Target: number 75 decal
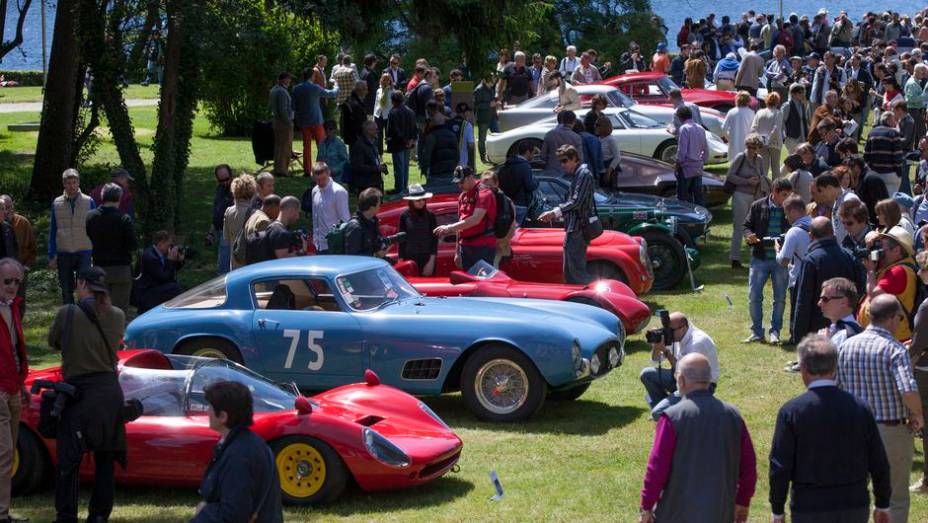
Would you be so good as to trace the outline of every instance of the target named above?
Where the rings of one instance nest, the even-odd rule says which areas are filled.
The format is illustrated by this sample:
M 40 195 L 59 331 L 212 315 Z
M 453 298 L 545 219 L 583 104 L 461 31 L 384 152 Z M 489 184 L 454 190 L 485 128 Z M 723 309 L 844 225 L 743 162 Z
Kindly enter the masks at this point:
M 324 331 L 318 330 L 309 330 L 308 335 L 307 344 L 310 351 L 316 355 L 316 359 L 308 364 L 308 369 L 312 371 L 318 371 L 323 367 L 324 359 L 323 348 L 316 342 L 320 340 L 324 337 Z M 294 357 L 295 356 L 301 335 L 300 330 L 294 329 L 284 329 L 283 336 L 291 339 L 288 354 L 283 368 L 288 369 L 292 368 Z

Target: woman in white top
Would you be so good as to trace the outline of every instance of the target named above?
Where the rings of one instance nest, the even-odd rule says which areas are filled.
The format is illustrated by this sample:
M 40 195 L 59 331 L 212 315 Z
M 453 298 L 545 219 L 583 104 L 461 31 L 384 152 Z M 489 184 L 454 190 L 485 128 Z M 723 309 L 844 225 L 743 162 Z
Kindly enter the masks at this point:
M 546 93 L 552 88 L 548 85 L 551 74 L 557 70 L 558 62 L 555 56 L 551 55 L 546 55 L 544 62 L 544 67 L 537 85 L 536 95 L 541 95 Z
M 747 91 L 739 91 L 736 97 L 736 107 L 728 111 L 722 125 L 723 136 L 727 139 L 728 147 L 728 155 L 729 161 L 732 161 L 737 155 L 745 150 L 745 140 L 753 123 L 755 112 L 749 107 L 751 96 Z
M 604 188 L 617 188 L 617 178 L 621 170 L 620 164 L 621 160 L 621 151 L 618 137 L 613 135 L 613 125 L 608 116 L 601 116 L 596 120 L 595 127 L 596 135 L 600 140 L 604 168 L 604 172 L 600 174 L 600 186 Z
M 374 119 L 378 125 L 380 136 L 379 144 L 383 145 L 384 132 L 386 127 L 387 119 L 391 106 L 391 97 L 394 90 L 392 76 L 388 73 L 384 73 L 380 79 L 380 84 L 375 96 L 375 101 L 373 113 Z
M 783 115 L 779 108 L 780 102 L 780 95 L 775 92 L 770 92 L 766 98 L 766 108 L 757 111 L 753 120 L 750 132 L 758 134 L 766 144 L 761 150 L 761 154 L 769 171 L 771 180 L 779 177 L 781 169 L 780 160 L 780 154 L 783 143 Z
M 578 111 L 582 107 L 580 101 L 579 95 L 574 87 L 569 84 L 563 77 L 559 70 L 550 74 L 550 82 L 558 88 L 559 102 L 553 111 L 556 113 L 567 110 Z M 552 82 L 558 82 L 555 84 Z

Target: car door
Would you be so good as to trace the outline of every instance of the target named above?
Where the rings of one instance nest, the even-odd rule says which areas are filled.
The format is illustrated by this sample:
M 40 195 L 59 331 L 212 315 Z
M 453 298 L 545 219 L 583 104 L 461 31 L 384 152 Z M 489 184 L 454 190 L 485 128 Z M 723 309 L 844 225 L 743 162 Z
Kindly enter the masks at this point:
M 608 114 L 609 118 L 613 126 L 613 131 L 612 135 L 618 139 L 620 151 L 629 153 L 641 154 L 642 142 L 640 134 L 628 128 L 627 124 L 618 114 Z
M 257 360 L 261 362 L 260 372 L 275 381 L 284 382 L 294 381 L 301 389 L 322 390 L 348 383 L 360 381 L 369 362 L 361 329 L 352 313 L 345 312 L 340 301 L 336 298 L 328 281 L 323 278 L 293 277 L 279 277 L 253 281 L 251 291 L 255 306 L 252 328 L 253 346 L 258 354 Z

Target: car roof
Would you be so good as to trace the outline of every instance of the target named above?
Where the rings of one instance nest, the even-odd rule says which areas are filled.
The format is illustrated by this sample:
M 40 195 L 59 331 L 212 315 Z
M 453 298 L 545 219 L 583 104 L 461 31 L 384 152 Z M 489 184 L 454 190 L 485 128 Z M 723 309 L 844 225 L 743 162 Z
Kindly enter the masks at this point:
M 596 94 L 610 92 L 618 89 L 612 85 L 590 84 L 586 84 L 584 85 L 579 85 L 574 87 L 578 94 L 583 95 Z
M 642 72 L 621 74 L 604 80 L 605 81 L 620 81 L 620 82 L 639 79 L 658 79 L 667 76 L 666 74 L 652 71 L 644 71 Z
M 234 284 L 243 281 L 250 282 L 257 277 L 271 277 L 287 275 L 298 275 L 317 276 L 333 278 L 341 274 L 351 273 L 374 268 L 382 267 L 386 262 L 377 258 L 362 256 L 336 255 L 314 255 L 312 256 L 299 256 L 267 261 L 246 266 L 228 273 L 228 284 Z

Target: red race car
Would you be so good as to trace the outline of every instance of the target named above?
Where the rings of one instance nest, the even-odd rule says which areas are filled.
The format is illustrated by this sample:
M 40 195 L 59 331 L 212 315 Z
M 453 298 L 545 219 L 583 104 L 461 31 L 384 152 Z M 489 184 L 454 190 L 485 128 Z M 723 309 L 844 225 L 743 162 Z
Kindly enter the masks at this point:
M 291 504 L 321 504 L 337 499 L 351 478 L 365 491 L 407 488 L 439 478 L 456 465 L 462 449 L 462 442 L 440 418 L 423 403 L 407 393 L 380 383 L 373 371 L 366 372 L 366 383 L 342 386 L 307 399 L 288 386 L 282 386 L 227 360 L 168 355 L 148 349 L 119 352 L 119 381 L 126 399 L 138 399 L 143 403 L 144 415 L 126 425 L 129 467 L 125 470 L 117 467 L 116 481 L 127 484 L 190 487 L 198 487 L 219 436 L 209 428 L 203 388 L 219 380 L 231 380 L 245 384 L 252 392 L 254 403 L 254 423 L 251 429 L 266 440 L 274 451 L 284 501 Z M 13 467 L 13 490 L 19 494 L 31 492 L 49 478 L 56 458 L 55 441 L 43 439 L 37 431 L 40 397 L 34 393 L 30 406 L 24 409 Z M 27 387 L 37 380 L 62 381 L 59 367 L 29 373 Z M 82 463 L 81 478 L 90 479 L 94 470 L 91 457 Z
M 659 105 L 670 104 L 669 94 L 672 89 L 677 88 L 681 89 L 684 100 L 702 107 L 711 108 L 724 113 L 735 106 L 736 92 L 701 89 L 680 88 L 668 75 L 658 72 L 640 72 L 619 75 L 605 79 L 598 83 L 614 86 L 639 103 L 653 105 Z M 752 99 L 752 107 L 757 101 Z
M 587 255 L 588 269 L 597 279 L 614 279 L 625 283 L 638 295 L 648 292 L 653 284 L 654 278 L 645 240 L 640 237 L 632 237 L 620 232 L 606 230 L 588 246 Z M 563 253 L 564 229 L 544 229 L 518 228 L 511 242 L 513 256 L 499 268 L 516 280 L 546 283 L 563 283 Z M 457 204 L 458 194 L 436 194 L 428 203 L 428 209 L 435 214 L 439 225 L 450 224 L 458 220 Z M 457 269 L 454 264 L 456 237 L 447 235 L 439 244 L 435 270 L 435 276 L 448 276 Z M 405 200 L 384 203 L 378 216 L 382 233 L 388 235 L 398 232 L 399 220 L 407 205 Z M 398 249 L 394 245 L 387 255 L 396 258 Z
M 486 263 L 481 263 L 472 268 L 469 272 L 452 271 L 449 278 L 405 276 L 418 291 L 427 296 L 447 296 L 514 298 L 525 298 L 569 301 L 597 306 L 615 314 L 621 321 L 628 334 L 638 333 L 644 329 L 650 320 L 650 309 L 645 303 L 641 302 L 627 285 L 615 280 L 599 280 L 588 285 L 553 284 L 543 284 L 517 281 Z

